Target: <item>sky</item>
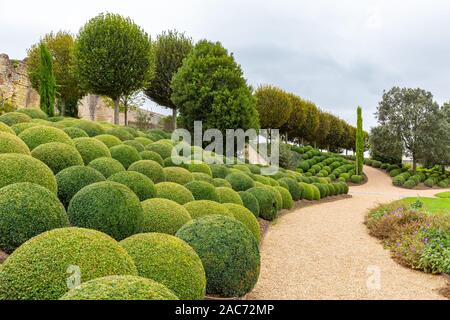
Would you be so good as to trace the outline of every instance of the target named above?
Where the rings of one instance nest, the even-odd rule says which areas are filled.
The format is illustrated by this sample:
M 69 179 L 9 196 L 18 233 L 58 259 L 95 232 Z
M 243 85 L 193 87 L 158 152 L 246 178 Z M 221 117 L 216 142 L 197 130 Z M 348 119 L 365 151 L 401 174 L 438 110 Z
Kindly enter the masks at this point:
M 58 0 L 20 1 L 20 5 L 15 1 L 0 0 L 0 53 L 5 53 L 16 60 L 24 58 L 29 47 L 50 31 L 66 30 L 75 34 L 86 21 L 102 12 L 118 13 L 130 17 L 153 37 L 165 30 L 174 29 L 185 32 L 196 41 L 203 39 L 221 42 L 231 52 L 242 67 L 246 79 L 255 88 L 261 84 L 272 84 L 314 102 L 321 108 L 345 119 L 353 126 L 356 122 L 356 106 L 363 106 L 364 126 L 367 131 L 376 124 L 375 111 L 384 91 L 394 86 L 423 88 L 432 92 L 437 102 L 450 101 L 450 29 L 447 24 L 450 13 L 450 0 L 339 0 L 296 0 L 159 0 L 92 0 L 64 1 Z M 168 114 L 167 110 L 149 104 L 151 110 Z

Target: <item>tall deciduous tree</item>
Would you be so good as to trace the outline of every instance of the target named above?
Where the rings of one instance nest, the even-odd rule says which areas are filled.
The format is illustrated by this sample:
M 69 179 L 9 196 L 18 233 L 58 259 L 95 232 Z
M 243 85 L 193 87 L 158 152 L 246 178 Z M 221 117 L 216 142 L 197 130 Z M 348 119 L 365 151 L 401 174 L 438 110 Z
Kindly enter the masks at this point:
M 356 140 L 356 174 L 358 175 L 362 175 L 363 173 L 364 155 L 364 151 L 365 147 L 364 140 L 363 126 L 362 111 L 361 107 L 358 106 L 357 111 L 357 119 Z
M 39 46 L 40 50 L 39 80 L 40 107 L 48 116 L 54 116 L 55 93 L 56 85 L 54 76 L 53 71 L 53 66 L 52 57 L 46 45 L 43 43 Z
M 114 102 L 114 123 L 119 125 L 119 106 L 121 97 L 130 95 L 136 91 L 144 88 L 153 75 L 154 71 L 154 55 L 149 36 L 137 25 L 131 19 L 109 13 L 99 15 L 86 23 L 79 33 L 75 48 L 75 58 L 77 70 L 81 86 L 88 92 L 110 97 Z
M 380 161 L 386 163 L 394 164 L 398 164 L 402 162 L 403 148 L 402 142 L 398 136 L 393 134 L 386 126 L 381 126 L 381 125 L 371 129 L 369 138 L 370 152 L 372 159 Z
M 176 31 L 167 31 L 159 35 L 154 43 L 155 59 L 155 76 L 150 82 L 145 91 L 145 93 L 149 99 L 164 107 L 172 109 L 172 124 L 174 129 L 176 129 L 177 107 L 171 98 L 172 93 L 171 82 L 174 75 L 182 65 L 183 61 L 192 50 L 192 39 Z

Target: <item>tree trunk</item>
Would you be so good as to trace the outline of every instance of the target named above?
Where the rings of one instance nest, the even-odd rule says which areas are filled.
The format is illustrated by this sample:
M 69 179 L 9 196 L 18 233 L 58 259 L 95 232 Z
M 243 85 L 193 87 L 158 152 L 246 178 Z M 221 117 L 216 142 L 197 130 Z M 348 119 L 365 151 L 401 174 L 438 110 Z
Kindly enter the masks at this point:
M 173 130 L 176 130 L 177 128 L 177 110 L 178 109 L 174 108 L 172 110 L 172 114 L 173 120 L 172 118 L 173 124 L 172 122 L 173 126 Z
M 119 125 L 119 109 L 120 97 L 118 97 L 114 99 L 114 123 L 115 125 Z
M 64 118 L 65 114 L 65 99 L 63 98 L 61 98 L 61 109 L 60 113 L 62 117 L 63 116 Z
M 413 155 L 413 171 L 414 175 L 416 173 L 417 165 L 417 161 L 415 155 Z
M 128 126 L 128 107 L 126 106 L 124 106 L 124 118 L 125 126 Z

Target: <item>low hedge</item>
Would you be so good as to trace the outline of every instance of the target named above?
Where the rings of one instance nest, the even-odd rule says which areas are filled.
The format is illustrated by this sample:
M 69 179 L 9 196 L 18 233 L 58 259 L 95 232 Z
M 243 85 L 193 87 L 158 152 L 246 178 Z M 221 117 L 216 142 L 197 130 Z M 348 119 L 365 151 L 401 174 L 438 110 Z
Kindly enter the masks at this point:
M 0 154 L 9 153 L 14 153 L 21 154 L 30 155 L 30 151 L 27 145 L 19 138 L 14 134 L 9 133 L 0 131 Z
M 105 144 L 93 138 L 77 138 L 73 140 L 76 148 L 82 157 L 85 165 L 87 165 L 94 160 L 98 158 L 107 157 L 111 157 L 111 153 Z
M 79 120 L 74 126 L 74 127 L 82 129 L 83 131 L 87 133 L 89 137 L 93 137 L 104 134 L 105 132 L 104 128 L 99 124 L 95 122 L 86 120 Z
M 277 216 L 277 211 L 278 213 L 276 199 L 274 195 L 264 187 L 255 187 L 247 191 L 257 199 L 260 209 L 259 216 L 264 219 L 270 221 L 274 220 Z
M 145 175 L 152 180 L 155 184 L 158 183 L 166 181 L 166 176 L 162 166 L 160 166 L 157 162 L 150 160 L 142 160 L 135 162 L 129 166 L 128 170 L 137 172 L 141 173 Z
M 73 146 L 72 139 L 62 130 L 57 128 L 46 126 L 35 126 L 25 130 L 19 134 L 19 138 L 23 140 L 31 150 L 42 144 L 53 142 L 58 142 L 67 144 Z
M 124 171 L 115 174 L 109 177 L 108 180 L 116 182 L 124 185 L 131 189 L 137 196 L 141 202 L 142 201 L 152 198 L 156 197 L 156 190 L 154 184 L 152 180 L 146 176 L 138 172 L 128 171 Z
M 233 214 L 229 211 L 225 205 L 213 201 L 205 200 L 197 200 L 185 204 L 184 206 L 189 213 L 193 220 L 204 216 L 211 215 L 222 215 L 226 216 L 233 217 Z
M 253 235 L 243 224 L 235 219 L 224 216 L 214 215 L 194 220 L 183 227 L 177 232 L 177 236 L 188 243 L 196 252 L 199 256 L 206 272 L 207 286 L 206 293 L 214 295 L 218 295 L 226 297 L 235 296 L 242 296 L 251 291 L 255 285 L 258 279 L 260 270 L 260 257 L 258 248 L 258 244 Z
M 225 187 L 217 187 L 216 190 L 219 196 L 219 199 L 220 203 L 232 203 L 240 205 L 244 205 L 239 194 L 235 191 L 229 188 Z
M 233 189 L 234 190 L 239 192 L 240 191 L 245 191 L 249 189 L 254 187 L 254 181 L 247 175 L 243 173 L 239 173 L 235 172 L 230 174 L 225 178 L 231 185 Z M 250 171 L 247 167 L 244 168 L 248 169 Z
M 220 202 L 219 194 L 217 193 L 216 189 L 213 185 L 203 181 L 193 181 L 183 185 L 189 190 L 190 190 L 195 200 L 209 200 L 213 201 Z
M 120 139 L 115 136 L 108 134 L 103 134 L 101 135 L 95 136 L 94 138 L 104 143 L 108 148 L 113 148 L 111 147 L 117 146 L 122 144 L 122 142 Z
M 76 226 L 99 230 L 109 235 L 118 240 L 124 239 L 134 234 L 141 232 L 143 221 L 143 211 L 138 197 L 127 187 L 120 183 L 109 181 L 105 181 L 92 184 L 80 190 L 71 200 L 68 209 L 69 218 L 72 224 Z
M 282 198 L 282 209 L 292 209 L 294 205 L 294 202 L 290 193 L 288 190 L 280 186 L 275 186 L 277 187 L 274 187 L 280 194 Z
M 23 113 L 15 112 L 9 112 L 11 113 L 6 113 L 2 115 L 0 115 L 0 122 L 1 122 L 11 127 L 12 126 L 19 123 L 31 122 L 32 118 L 29 116 Z
M 48 119 L 48 115 L 43 111 L 41 109 L 33 108 L 23 108 L 17 110 L 18 113 L 22 113 L 28 115 L 30 118 L 35 119 L 41 119 L 46 120 Z
M 304 200 L 313 201 L 315 199 L 314 196 L 314 189 L 311 184 L 304 184 L 304 187 L 302 195 Z
M 132 147 L 127 145 L 122 144 L 113 147 L 109 149 L 111 153 L 111 157 L 117 160 L 127 169 L 133 164 L 141 160 L 141 158 L 138 152 L 135 148 Z
M 260 208 L 259 203 L 256 197 L 252 194 L 246 191 L 242 191 L 244 192 L 239 192 L 240 197 L 243 202 L 243 205 L 253 213 L 256 218 L 258 218 L 260 214 Z
M 84 164 L 83 159 L 80 154 L 75 147 L 63 143 L 55 142 L 50 143 L 42 144 L 33 150 L 31 154 L 34 158 L 38 159 L 47 165 L 53 172 L 55 174 L 59 173 L 63 169 L 74 166 L 82 165 Z
M 352 175 L 351 178 L 351 182 L 357 184 L 359 184 L 363 182 L 364 178 L 363 176 L 359 175 Z
M 153 151 L 145 150 L 139 153 L 142 159 L 143 160 L 152 160 L 156 162 L 162 166 L 164 166 L 164 161 L 162 157 L 157 153 Z
M 260 242 L 260 227 L 259 223 L 257 219 L 252 212 L 243 206 L 228 203 L 223 205 L 233 214 L 234 218 L 241 222 L 251 231 L 255 238 L 258 243 Z
M 89 137 L 87 133 L 83 130 L 79 128 L 73 127 L 67 127 L 63 129 L 62 130 L 72 139 L 85 137 Z
M 165 180 L 168 182 L 172 182 L 184 185 L 190 182 L 195 181 L 191 172 L 183 168 L 179 167 L 165 167 L 163 169 L 165 176 Z
M 175 293 L 181 300 L 200 300 L 204 299 L 206 291 L 206 277 L 202 262 L 194 250 L 187 243 L 180 239 L 171 235 L 155 233 L 149 233 L 136 235 L 122 241 L 121 244 L 133 259 L 135 262 L 139 276 L 154 280 L 164 285 Z
M 132 258 L 128 254 L 114 239 L 98 231 L 78 228 L 59 228 L 41 234 L 28 241 L 18 248 L 2 265 L 0 269 L 0 300 L 57 300 L 69 290 L 68 286 L 70 280 L 75 281 L 80 275 L 76 272 L 81 272 L 83 282 L 109 275 L 137 275 L 137 271 Z
M 281 184 L 282 183 L 285 183 L 288 187 L 289 192 L 291 195 L 293 200 L 296 201 L 301 200 L 302 195 L 302 191 L 299 186 L 297 181 L 291 178 L 283 178 L 279 180 Z
M 157 153 L 164 159 L 171 157 L 172 153 L 173 146 L 170 145 L 166 143 L 160 142 L 154 142 L 145 146 L 145 150 L 152 151 L 156 152 Z
M 102 157 L 94 160 L 90 162 L 88 166 L 93 168 L 100 172 L 105 178 L 109 178 L 111 176 L 117 173 L 126 171 L 122 164 L 118 161 L 112 158 L 106 157 Z
M 187 203 L 195 200 L 192 194 L 188 189 L 181 185 L 171 182 L 162 182 L 155 185 L 156 189 L 156 194 L 158 198 L 162 198 L 171 200 L 176 202 L 179 204 L 183 205 Z

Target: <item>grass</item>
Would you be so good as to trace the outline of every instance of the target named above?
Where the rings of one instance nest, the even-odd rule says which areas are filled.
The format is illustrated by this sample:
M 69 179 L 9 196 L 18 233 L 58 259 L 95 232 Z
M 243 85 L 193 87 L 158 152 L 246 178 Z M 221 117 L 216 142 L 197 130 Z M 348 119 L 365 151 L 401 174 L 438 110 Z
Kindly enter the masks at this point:
M 404 203 L 409 206 L 418 201 L 416 200 L 419 200 L 423 205 L 423 209 L 428 212 L 433 214 L 446 212 L 450 213 L 450 198 L 435 198 L 419 197 L 421 198 L 416 197 L 412 197 L 410 198 L 406 198 L 401 200 L 400 202 Z
M 450 199 L 450 191 L 446 192 L 439 193 L 435 195 L 436 197 Z

